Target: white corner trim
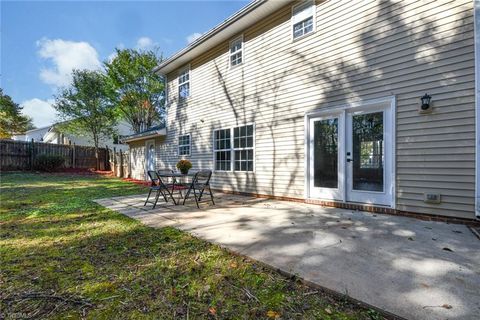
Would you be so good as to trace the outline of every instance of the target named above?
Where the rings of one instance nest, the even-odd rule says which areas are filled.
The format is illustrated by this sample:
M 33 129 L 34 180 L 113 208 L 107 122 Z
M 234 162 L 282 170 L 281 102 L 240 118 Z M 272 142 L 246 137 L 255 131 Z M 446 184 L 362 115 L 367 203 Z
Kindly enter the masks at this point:
M 480 172 L 479 168 L 480 164 L 480 117 L 480 0 L 474 0 L 474 27 L 475 70 L 475 135 L 476 139 L 475 150 L 475 216 L 480 220 Z

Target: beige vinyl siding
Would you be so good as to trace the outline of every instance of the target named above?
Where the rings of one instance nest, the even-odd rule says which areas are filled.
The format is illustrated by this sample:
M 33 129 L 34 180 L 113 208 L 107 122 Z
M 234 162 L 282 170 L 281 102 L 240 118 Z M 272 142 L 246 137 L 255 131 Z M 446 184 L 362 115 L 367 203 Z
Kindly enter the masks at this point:
M 147 141 L 151 140 L 155 140 L 156 160 L 156 167 L 161 168 L 168 165 L 163 161 L 163 157 L 161 155 L 165 153 L 166 148 L 165 141 L 165 137 L 156 137 L 130 142 L 128 143 L 130 152 L 130 159 L 131 177 L 135 179 L 146 180 L 148 177 L 145 176 L 146 158 L 145 160 L 146 153 L 146 149 L 145 145 Z
M 168 135 L 159 154 L 162 164 L 173 167 L 180 158 L 177 154 L 177 140 L 179 135 L 191 133 L 191 155 L 182 157 L 192 160 L 194 168 L 213 168 L 212 130 L 255 122 L 255 172 L 214 172 L 213 185 L 221 189 L 300 198 L 305 198 L 305 138 L 304 117 L 306 112 L 359 101 L 392 96 L 396 96 L 396 209 L 407 211 L 470 218 L 474 218 L 475 137 L 474 80 L 473 2 L 469 0 L 449 1 L 334 1 L 316 2 L 316 32 L 299 40 L 291 41 L 291 5 L 285 7 L 244 31 L 244 64 L 230 70 L 228 62 L 228 40 L 190 61 L 190 96 L 182 105 L 177 104 L 177 72 L 168 73 Z M 433 114 L 422 115 L 418 113 L 419 99 L 426 91 L 431 95 L 434 108 Z M 423 192 L 441 193 L 442 204 L 427 204 L 423 202 Z

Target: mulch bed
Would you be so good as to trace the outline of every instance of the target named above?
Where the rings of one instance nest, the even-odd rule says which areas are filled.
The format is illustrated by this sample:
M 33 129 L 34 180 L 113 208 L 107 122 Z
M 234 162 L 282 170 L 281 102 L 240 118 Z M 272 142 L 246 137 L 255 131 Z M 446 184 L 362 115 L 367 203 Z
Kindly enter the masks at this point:
M 142 180 L 135 179 L 131 178 L 122 178 L 123 181 L 134 183 L 138 185 L 149 186 L 150 186 L 150 182 Z

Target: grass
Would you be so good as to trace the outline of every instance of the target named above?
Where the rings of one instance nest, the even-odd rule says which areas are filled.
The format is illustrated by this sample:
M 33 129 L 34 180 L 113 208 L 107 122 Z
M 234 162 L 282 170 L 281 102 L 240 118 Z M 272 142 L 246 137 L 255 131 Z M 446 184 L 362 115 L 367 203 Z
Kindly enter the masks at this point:
M 378 314 L 311 288 L 296 280 L 287 278 L 246 258 L 234 255 L 219 247 L 172 228 L 155 229 L 145 226 L 134 220 L 97 205 L 91 199 L 145 193 L 143 187 L 117 179 L 98 176 L 55 174 L 12 173 L 0 175 L 0 319 L 44 318 L 55 319 L 77 318 L 98 319 L 321 319 L 376 319 Z

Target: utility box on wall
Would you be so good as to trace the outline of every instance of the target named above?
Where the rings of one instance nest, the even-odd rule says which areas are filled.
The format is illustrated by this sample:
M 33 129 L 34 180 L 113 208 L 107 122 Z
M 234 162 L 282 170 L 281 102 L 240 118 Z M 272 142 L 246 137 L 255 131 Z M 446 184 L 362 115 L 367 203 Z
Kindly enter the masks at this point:
M 424 202 L 427 203 L 436 204 L 440 204 L 441 202 L 441 195 L 438 193 L 424 193 Z

